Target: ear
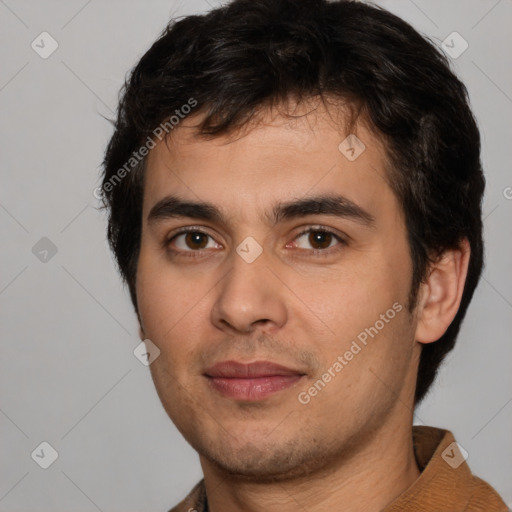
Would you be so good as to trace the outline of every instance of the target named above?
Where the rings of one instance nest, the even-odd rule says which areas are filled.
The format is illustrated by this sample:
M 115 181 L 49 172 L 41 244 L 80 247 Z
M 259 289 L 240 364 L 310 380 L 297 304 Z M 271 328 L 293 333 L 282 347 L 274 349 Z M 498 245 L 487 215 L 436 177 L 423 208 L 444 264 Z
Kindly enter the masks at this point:
M 420 285 L 420 292 L 417 310 L 417 316 L 416 341 L 423 343 L 431 343 L 442 337 L 453 320 L 459 308 L 465 284 L 470 256 L 470 246 L 468 240 L 464 238 L 457 249 L 446 250 L 430 268 L 430 273 L 426 281 Z

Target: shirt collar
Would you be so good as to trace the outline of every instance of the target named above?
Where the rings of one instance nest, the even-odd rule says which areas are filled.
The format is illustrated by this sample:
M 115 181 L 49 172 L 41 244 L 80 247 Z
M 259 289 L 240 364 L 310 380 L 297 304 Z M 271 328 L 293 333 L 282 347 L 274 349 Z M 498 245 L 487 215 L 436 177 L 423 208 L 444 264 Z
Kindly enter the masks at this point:
M 434 510 L 449 510 L 453 512 L 464 511 L 473 494 L 472 474 L 465 460 L 467 455 L 459 447 L 450 431 L 426 426 L 413 426 L 413 441 L 416 460 L 421 473 L 416 481 L 383 510 L 383 512 L 400 512 L 408 509 L 412 504 L 415 512 L 430 512 Z

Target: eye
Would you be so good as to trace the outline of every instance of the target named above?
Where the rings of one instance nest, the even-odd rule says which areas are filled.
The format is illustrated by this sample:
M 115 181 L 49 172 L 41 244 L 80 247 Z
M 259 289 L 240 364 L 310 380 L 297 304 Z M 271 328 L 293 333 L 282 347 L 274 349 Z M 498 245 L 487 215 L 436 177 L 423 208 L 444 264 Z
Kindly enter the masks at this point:
M 196 228 L 188 228 L 182 230 L 174 235 L 166 241 L 165 245 L 170 247 L 173 252 L 197 252 L 204 249 L 218 248 L 219 244 L 215 243 L 210 235 Z
M 321 226 L 317 226 L 308 228 L 297 235 L 292 242 L 286 245 L 287 248 L 297 248 L 310 254 L 321 256 L 326 256 L 339 249 L 337 246 L 344 246 L 348 243 L 337 233 Z M 218 249 L 223 247 L 220 244 L 216 243 L 211 235 L 197 228 L 191 227 L 182 229 L 164 241 L 164 246 L 177 256 L 182 256 L 197 257 L 206 249 Z
M 313 227 L 303 231 L 295 238 L 291 245 L 293 247 L 297 247 L 301 249 L 308 250 L 308 247 L 303 246 L 309 244 L 312 249 L 315 254 L 325 253 L 329 254 L 333 251 L 327 250 L 338 245 L 345 246 L 346 242 L 341 236 L 330 230 L 320 227 Z M 290 244 L 286 246 L 290 248 Z

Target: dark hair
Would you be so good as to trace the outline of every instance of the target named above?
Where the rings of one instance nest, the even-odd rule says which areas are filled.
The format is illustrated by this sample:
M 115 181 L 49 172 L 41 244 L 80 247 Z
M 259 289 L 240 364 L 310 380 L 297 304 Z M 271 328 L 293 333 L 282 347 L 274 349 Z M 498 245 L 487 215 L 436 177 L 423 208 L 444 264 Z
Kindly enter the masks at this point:
M 467 238 L 471 249 L 469 268 L 460 308 L 444 335 L 437 342 L 423 345 L 416 387 L 415 404 L 425 396 L 445 355 L 453 348 L 460 326 L 481 274 L 483 263 L 481 204 L 485 183 L 480 161 L 480 135 L 469 105 L 467 90 L 451 70 L 446 58 L 431 41 L 422 36 L 403 20 L 381 8 L 356 1 L 296 0 L 237 0 L 203 15 L 189 16 L 171 23 L 134 68 L 124 87 L 114 131 L 106 152 L 101 196 L 109 214 L 108 237 L 122 276 L 128 285 L 134 307 L 137 312 L 135 285 L 141 234 L 141 218 L 145 158 L 133 158 L 143 143 L 155 139 L 155 129 L 193 99 L 202 115 L 196 134 L 207 137 L 233 132 L 247 125 L 262 109 L 286 103 L 292 96 L 300 101 L 317 97 L 347 100 L 385 143 L 388 159 L 387 177 L 405 215 L 413 269 L 409 311 L 414 307 L 419 284 L 427 277 L 430 262 L 445 250 L 458 247 L 462 239 Z

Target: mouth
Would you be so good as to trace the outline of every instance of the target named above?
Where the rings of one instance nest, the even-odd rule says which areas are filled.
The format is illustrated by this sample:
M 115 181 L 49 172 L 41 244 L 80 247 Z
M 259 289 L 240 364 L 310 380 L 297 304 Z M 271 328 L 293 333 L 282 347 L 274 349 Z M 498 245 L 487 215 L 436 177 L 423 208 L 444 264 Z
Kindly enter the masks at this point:
M 223 396 L 237 400 L 252 402 L 260 401 L 269 396 L 292 387 L 305 376 L 304 372 L 267 361 L 258 361 L 247 364 L 235 361 L 226 361 L 217 364 L 206 370 L 204 374 L 212 388 Z

